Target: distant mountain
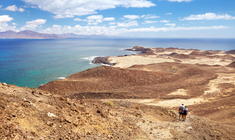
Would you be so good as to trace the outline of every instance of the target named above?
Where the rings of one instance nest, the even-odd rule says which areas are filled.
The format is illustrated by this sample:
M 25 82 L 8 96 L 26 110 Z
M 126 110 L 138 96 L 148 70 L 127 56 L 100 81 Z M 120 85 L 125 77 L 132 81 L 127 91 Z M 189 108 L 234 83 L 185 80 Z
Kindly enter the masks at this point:
M 9 30 L 10 31 L 0 32 L 0 38 L 3 39 L 57 39 L 74 38 L 79 38 L 79 36 L 75 34 L 53 34 L 39 33 L 34 31 L 28 30 L 26 30 L 18 32 L 13 31 Z

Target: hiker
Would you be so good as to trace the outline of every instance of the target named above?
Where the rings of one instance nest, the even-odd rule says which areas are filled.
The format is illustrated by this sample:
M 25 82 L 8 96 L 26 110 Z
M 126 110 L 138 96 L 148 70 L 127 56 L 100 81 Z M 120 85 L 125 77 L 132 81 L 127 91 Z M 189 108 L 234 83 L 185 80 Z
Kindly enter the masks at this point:
M 179 120 L 183 119 L 183 111 L 185 107 L 184 104 L 181 104 L 178 111 L 179 113 Z
M 189 107 L 185 106 L 182 114 L 183 121 L 185 121 L 188 114 L 188 108 Z

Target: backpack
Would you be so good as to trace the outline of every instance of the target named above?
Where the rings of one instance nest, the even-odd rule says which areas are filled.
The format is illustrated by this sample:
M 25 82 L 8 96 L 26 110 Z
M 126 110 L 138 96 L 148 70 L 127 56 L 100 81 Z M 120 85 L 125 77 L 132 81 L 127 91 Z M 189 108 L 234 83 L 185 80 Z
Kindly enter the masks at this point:
M 185 107 L 184 106 L 180 106 L 179 108 L 179 112 L 183 112 L 185 109 Z
M 188 112 L 188 108 L 184 108 L 184 111 L 183 109 L 184 114 L 187 114 Z

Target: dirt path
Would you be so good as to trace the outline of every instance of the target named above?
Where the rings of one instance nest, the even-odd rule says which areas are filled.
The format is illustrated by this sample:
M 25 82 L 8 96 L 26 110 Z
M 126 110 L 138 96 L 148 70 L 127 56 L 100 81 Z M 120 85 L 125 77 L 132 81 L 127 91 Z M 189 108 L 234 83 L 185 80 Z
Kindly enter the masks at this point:
M 169 121 L 165 121 L 159 120 L 153 116 L 144 116 L 141 122 L 137 123 L 137 127 L 138 126 L 148 135 L 148 139 L 153 140 L 159 139 L 160 140 L 170 140 L 175 138 L 176 134 L 181 135 L 185 135 L 185 134 L 190 132 L 193 129 L 191 123 L 192 118 L 191 117 L 187 119 L 187 120 L 183 122 L 176 119 L 177 120 Z M 138 138 L 141 139 L 143 138 Z

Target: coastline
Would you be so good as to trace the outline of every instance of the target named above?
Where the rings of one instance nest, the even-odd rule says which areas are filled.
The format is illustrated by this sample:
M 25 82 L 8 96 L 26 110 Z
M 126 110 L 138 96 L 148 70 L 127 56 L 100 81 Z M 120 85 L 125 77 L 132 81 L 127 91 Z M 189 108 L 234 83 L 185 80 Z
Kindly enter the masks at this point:
M 157 63 L 170 62 L 182 63 L 186 64 L 217 65 L 226 66 L 230 64 L 235 61 L 235 55 L 234 50 L 225 51 L 219 50 L 205 50 L 191 49 L 169 48 L 147 48 L 139 46 L 134 46 L 133 48 L 127 49 L 125 50 L 127 51 L 131 51 L 140 52 L 136 54 L 126 55 L 116 56 L 98 57 L 97 57 L 92 60 L 92 63 L 97 64 L 104 64 L 110 66 L 123 68 L 127 68 L 136 65 L 144 65 Z

